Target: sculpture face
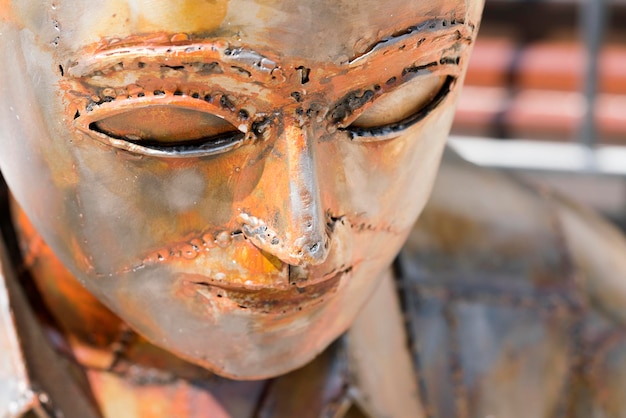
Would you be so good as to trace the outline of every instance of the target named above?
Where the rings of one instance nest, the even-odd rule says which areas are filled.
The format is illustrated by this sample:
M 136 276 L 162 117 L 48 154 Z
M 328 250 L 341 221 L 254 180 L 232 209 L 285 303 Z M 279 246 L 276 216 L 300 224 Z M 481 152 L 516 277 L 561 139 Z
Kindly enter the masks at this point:
M 314 2 L 245 0 L 183 1 L 126 0 L 99 2 L 58 0 L 47 9 L 27 0 L 0 6 L 0 88 L 3 102 L 0 112 L 0 167 L 13 194 L 43 237 L 82 284 L 150 341 L 225 376 L 252 378 L 283 373 L 305 363 L 345 330 L 375 287 L 379 275 L 390 265 L 428 197 L 453 113 L 453 108 L 483 2 L 446 0 L 348 1 L 327 0 Z

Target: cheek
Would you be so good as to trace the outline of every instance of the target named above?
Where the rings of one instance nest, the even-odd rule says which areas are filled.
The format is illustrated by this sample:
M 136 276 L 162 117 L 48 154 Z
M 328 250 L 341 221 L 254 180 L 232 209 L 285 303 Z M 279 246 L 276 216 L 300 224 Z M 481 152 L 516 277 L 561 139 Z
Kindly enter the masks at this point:
M 213 158 L 162 159 L 136 156 L 124 151 L 118 151 L 84 136 L 73 148 L 80 184 L 76 191 L 81 207 L 81 218 L 74 220 L 88 238 L 85 243 L 86 252 L 93 256 L 96 270 L 101 272 L 116 271 L 135 262 L 142 256 L 168 243 L 176 243 L 208 232 L 216 236 L 221 232 L 231 233 L 240 227 L 237 222 L 237 194 L 254 184 L 256 168 L 245 168 L 248 161 L 254 159 L 259 150 L 255 147 L 244 147 Z
M 19 33 L 6 27 L 0 27 L 3 34 L 0 44 L 0 59 L 5 65 L 0 66 L 0 95 L 5 101 L 0 109 L 0 168 L 16 200 L 49 245 L 53 247 L 67 265 L 75 265 L 80 257 L 71 255 L 81 240 L 67 231 L 72 231 L 69 212 L 78 213 L 67 209 L 75 200 L 75 188 L 77 181 L 74 169 L 75 165 L 69 150 L 71 138 L 63 121 L 63 109 L 57 94 L 58 77 L 54 74 L 52 58 L 39 48 L 28 32 Z
M 405 135 L 386 141 L 362 143 L 343 141 L 337 141 L 337 149 L 327 153 L 326 158 L 341 157 L 341 181 L 335 180 L 335 186 L 341 188 L 334 190 L 335 199 L 341 202 L 336 212 L 348 215 L 353 222 L 367 222 L 381 227 L 404 228 L 410 227 L 417 217 L 429 196 L 439 164 L 449 127 L 448 112 L 444 112 L 409 130 Z

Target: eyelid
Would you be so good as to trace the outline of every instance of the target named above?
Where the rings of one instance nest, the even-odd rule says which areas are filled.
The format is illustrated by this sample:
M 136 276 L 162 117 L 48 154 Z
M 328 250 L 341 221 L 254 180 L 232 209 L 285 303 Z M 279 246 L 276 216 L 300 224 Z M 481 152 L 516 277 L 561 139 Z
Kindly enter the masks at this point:
M 253 136 L 249 131 L 252 118 L 246 114 L 246 123 L 232 123 L 236 116 L 228 114 L 228 118 L 224 117 L 226 112 L 214 104 L 205 102 L 201 99 L 185 96 L 165 95 L 143 97 L 105 101 L 86 108 L 83 113 L 77 112 L 74 119 L 74 126 L 78 129 L 92 138 L 111 146 L 138 154 L 152 156 L 177 158 L 209 156 L 225 152 L 239 147 Z M 142 140 L 135 141 L 130 139 L 112 135 L 97 129 L 97 123 L 112 117 L 139 110 L 157 106 L 169 107 L 173 109 L 191 110 L 223 119 L 233 126 L 233 132 L 169 144 L 158 144 L 158 141 Z M 220 102 L 219 97 L 215 101 Z
M 374 127 L 362 128 L 348 126 L 339 129 L 349 134 L 352 141 L 365 142 L 393 139 L 409 128 L 420 122 L 424 119 L 443 102 L 451 91 L 457 77 L 448 75 L 441 87 L 434 97 L 417 111 L 411 115 L 397 122 L 382 125 Z
M 173 158 L 203 157 L 216 155 L 233 150 L 243 145 L 248 136 L 241 133 L 229 140 L 224 136 L 213 139 L 220 141 L 216 144 L 208 145 L 208 141 L 200 142 L 183 143 L 176 146 L 159 146 L 151 144 L 142 145 L 138 142 L 122 139 L 114 138 L 105 134 L 92 131 L 89 136 L 99 135 L 102 139 L 98 138 L 101 142 L 108 143 L 116 148 L 125 150 L 137 154 L 156 157 Z
M 188 95 L 184 95 L 174 94 L 156 90 L 153 94 L 126 98 L 114 98 L 106 97 L 98 102 L 92 102 L 86 105 L 82 111 L 78 111 L 74 118 L 75 124 L 79 128 L 107 117 L 113 116 L 144 107 L 163 105 L 209 113 L 221 118 L 238 127 L 234 110 L 224 104 L 224 98 L 228 97 L 221 93 L 195 97 Z
M 350 92 L 335 104 L 328 117 L 331 122 L 338 124 L 338 129 L 346 130 L 351 125 L 371 106 L 381 97 L 391 94 L 396 90 L 403 88 L 406 84 L 423 77 L 438 76 L 444 78 L 451 77 L 455 80 L 460 74 L 461 69 L 458 62 L 461 58 L 457 55 L 452 63 L 446 57 L 433 61 L 423 59 L 413 62 L 409 65 L 404 64 L 394 71 L 390 72 L 381 80 L 379 73 L 376 80 L 370 78 L 368 87 L 361 84 L 361 88 Z

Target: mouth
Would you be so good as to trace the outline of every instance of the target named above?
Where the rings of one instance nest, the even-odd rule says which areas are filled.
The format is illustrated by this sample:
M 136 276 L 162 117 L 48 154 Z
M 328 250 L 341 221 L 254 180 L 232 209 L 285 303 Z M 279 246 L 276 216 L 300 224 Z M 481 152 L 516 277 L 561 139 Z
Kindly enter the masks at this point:
M 329 272 L 321 277 L 305 282 L 290 281 L 290 286 L 275 286 L 233 283 L 223 280 L 217 280 L 198 275 L 184 274 L 182 280 L 181 285 L 187 295 L 199 296 L 220 311 L 233 309 L 246 310 L 268 314 L 272 313 L 285 314 L 292 312 L 299 312 L 320 304 L 335 293 L 343 280 L 351 274 L 354 267 L 351 266 Z

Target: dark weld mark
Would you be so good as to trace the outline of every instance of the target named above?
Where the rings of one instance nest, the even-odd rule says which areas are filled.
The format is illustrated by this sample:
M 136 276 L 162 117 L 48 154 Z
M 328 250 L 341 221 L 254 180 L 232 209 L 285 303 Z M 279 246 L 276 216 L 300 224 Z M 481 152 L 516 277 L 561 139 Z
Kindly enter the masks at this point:
M 309 82 L 310 80 L 309 76 L 310 74 L 310 69 L 303 66 L 299 66 L 295 68 L 300 72 L 301 84 L 305 84 Z
M 402 76 L 405 76 L 406 74 L 413 73 L 419 73 L 429 69 L 433 67 L 435 67 L 439 64 L 436 62 L 432 62 L 427 64 L 418 66 L 413 66 L 404 68 L 402 72 Z
M 270 125 L 270 123 L 271 123 L 269 118 L 264 118 L 256 122 L 252 123 L 252 131 L 255 135 L 259 136 L 263 134 Z
M 159 66 L 162 68 L 165 68 L 175 70 L 183 70 L 185 67 L 182 65 L 172 66 L 163 64 Z
M 359 137 L 374 137 L 402 131 L 419 122 L 429 115 L 433 110 L 439 106 L 451 91 L 451 88 L 456 79 L 454 76 L 447 76 L 446 80 L 439 91 L 434 98 L 423 107 L 419 111 L 399 122 L 378 127 L 370 128 L 350 128 L 352 127 L 341 129 L 346 131 L 350 134 L 352 139 Z
M 220 67 L 218 62 L 212 62 L 208 63 L 202 63 L 199 67 L 197 71 L 200 74 L 214 74 L 218 73 L 218 74 L 223 72 L 221 68 Z
M 346 216 L 344 215 L 333 216 L 329 211 L 326 215 L 327 218 L 326 223 L 326 229 L 328 233 L 333 232 L 337 223 L 342 223 L 340 224 L 345 225 L 346 221 Z M 326 244 L 325 247 L 327 246 Z
M 248 77 L 252 77 L 250 76 L 252 75 L 250 71 L 244 69 L 244 68 L 237 66 L 231 66 L 231 68 Z
M 249 114 L 247 110 L 243 109 L 240 109 L 238 113 L 238 117 L 243 120 L 247 120 L 249 118 Z
M 297 92 L 292 92 L 290 95 L 295 101 L 299 103 L 302 102 L 302 97 L 301 93 Z
M 367 90 L 359 95 L 359 92 L 352 92 L 345 96 L 330 113 L 331 121 L 334 123 L 338 123 L 344 120 L 355 111 L 371 100 L 374 96 L 374 92 L 371 90 Z
M 115 100 L 116 99 L 110 96 L 105 96 L 97 102 L 93 101 L 89 103 L 86 107 L 86 111 L 88 112 L 92 111 L 95 107 L 99 106 L 105 103 L 111 102 Z
M 306 111 L 306 113 L 307 117 L 311 117 L 320 115 L 320 113 L 324 110 L 324 106 L 321 104 L 316 102 L 312 102 L 311 104 L 310 102 L 310 106 Z
M 444 57 L 440 59 L 439 63 L 442 65 L 450 64 L 454 65 L 458 65 L 460 62 L 460 57 L 456 56 L 458 57 Z
M 226 95 L 222 95 L 220 98 L 220 104 L 222 108 L 226 108 L 231 111 L 235 111 L 236 109 L 233 103 Z

